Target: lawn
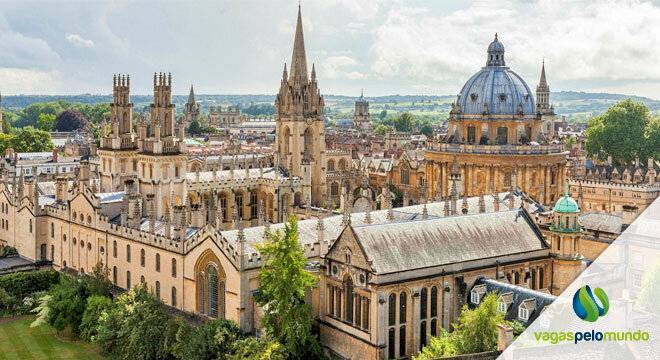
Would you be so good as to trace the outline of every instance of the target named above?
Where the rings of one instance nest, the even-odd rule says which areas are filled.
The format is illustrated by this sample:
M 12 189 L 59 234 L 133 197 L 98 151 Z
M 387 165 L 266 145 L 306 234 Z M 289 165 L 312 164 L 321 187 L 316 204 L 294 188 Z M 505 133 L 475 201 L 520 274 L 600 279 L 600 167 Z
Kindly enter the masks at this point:
M 56 331 L 47 325 L 31 328 L 29 326 L 34 317 L 30 316 L 7 319 L 0 319 L 0 359 L 104 359 L 99 353 L 97 347 L 89 343 L 82 341 L 74 341 L 69 339 L 64 336 L 58 335 Z

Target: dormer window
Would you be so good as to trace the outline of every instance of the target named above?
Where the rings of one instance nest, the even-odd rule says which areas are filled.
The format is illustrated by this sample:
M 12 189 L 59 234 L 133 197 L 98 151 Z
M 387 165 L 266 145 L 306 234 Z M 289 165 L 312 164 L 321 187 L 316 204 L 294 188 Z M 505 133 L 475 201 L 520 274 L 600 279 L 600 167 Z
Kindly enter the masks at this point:
M 518 318 L 523 321 L 528 321 L 529 319 L 529 310 L 521 305 L 519 308 L 518 314 Z
M 486 292 L 486 285 L 482 284 L 483 285 L 478 285 L 474 286 L 470 293 L 470 302 L 474 305 L 479 305 L 481 300 L 483 296 Z
M 508 305 L 505 303 L 500 301 L 499 303 L 498 301 L 498 311 L 502 313 L 506 313 L 507 311 Z
M 513 301 L 513 294 L 512 292 L 508 292 L 500 295 L 498 299 L 498 311 L 502 313 L 506 313 L 508 311 L 509 307 Z
M 529 299 L 523 300 L 520 304 L 518 308 L 518 319 L 521 321 L 527 322 L 530 318 L 530 314 L 535 310 L 536 302 L 535 298 L 531 298 Z

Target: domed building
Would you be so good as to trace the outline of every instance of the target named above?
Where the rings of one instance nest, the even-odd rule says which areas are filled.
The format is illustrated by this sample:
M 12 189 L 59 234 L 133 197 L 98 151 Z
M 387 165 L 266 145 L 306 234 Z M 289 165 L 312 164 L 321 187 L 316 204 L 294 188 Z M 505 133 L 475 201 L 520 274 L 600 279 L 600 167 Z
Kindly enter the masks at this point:
M 428 161 L 427 176 L 431 197 L 440 192 L 444 198 L 450 194 L 449 175 L 453 161 L 458 162 L 461 178 L 458 191 L 461 195 L 473 196 L 495 192 L 501 192 L 516 187 L 543 204 L 550 204 L 561 195 L 565 172 L 566 154 L 560 144 L 552 144 L 554 111 L 549 102 L 549 87 L 546 82 L 545 69 L 543 63 L 539 84 L 536 90 L 536 98 L 523 78 L 506 65 L 504 46 L 495 33 L 495 38 L 488 47 L 486 65 L 468 79 L 453 104 L 450 112 L 446 137 L 429 148 L 426 155 Z

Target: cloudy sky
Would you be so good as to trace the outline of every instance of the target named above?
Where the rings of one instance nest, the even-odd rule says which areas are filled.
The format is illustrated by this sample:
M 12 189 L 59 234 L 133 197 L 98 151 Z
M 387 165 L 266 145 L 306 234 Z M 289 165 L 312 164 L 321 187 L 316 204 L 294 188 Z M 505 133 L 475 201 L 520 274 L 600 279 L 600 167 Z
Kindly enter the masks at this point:
M 505 46 L 507 64 L 524 77 L 532 88 L 536 86 L 543 57 L 551 89 L 625 93 L 660 98 L 660 1 L 543 0 L 539 1 L 383 0 L 302 0 L 302 8 L 308 63 L 316 63 L 322 93 L 353 95 L 365 88 L 365 95 L 406 94 L 456 94 L 470 75 L 484 65 L 486 49 L 496 31 Z M 113 73 L 131 73 L 133 93 L 148 94 L 154 71 L 172 72 L 177 93 L 184 94 L 193 82 L 198 93 L 247 94 L 276 93 L 283 64 L 290 60 L 297 5 L 297 0 L 173 1 L 54 1 L 3 0 L 0 9 L 0 91 L 5 94 L 58 94 L 109 93 Z

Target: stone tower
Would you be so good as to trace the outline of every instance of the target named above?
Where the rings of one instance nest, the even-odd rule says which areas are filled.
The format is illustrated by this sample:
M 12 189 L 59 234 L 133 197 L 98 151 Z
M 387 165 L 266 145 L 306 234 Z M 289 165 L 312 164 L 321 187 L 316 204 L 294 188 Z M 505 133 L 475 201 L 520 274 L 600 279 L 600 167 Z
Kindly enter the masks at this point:
M 175 132 L 175 106 L 172 102 L 172 79 L 171 74 L 154 74 L 154 91 L 153 102 L 150 107 L 150 118 L 149 125 L 143 122 L 140 126 L 139 151 L 137 162 L 137 175 L 139 182 L 139 192 L 143 198 L 142 204 L 147 204 L 146 197 L 149 193 L 154 195 L 154 209 L 156 218 L 161 218 L 167 210 L 176 205 L 185 204 L 187 159 L 184 141 L 184 127 L 180 127 L 178 136 Z
M 191 85 L 189 96 L 184 108 L 183 113 L 184 115 L 182 123 L 184 127 L 188 125 L 200 115 L 200 107 L 195 100 L 195 96 L 193 86 Z
M 108 133 L 107 125 L 103 125 L 101 144 L 98 152 L 100 163 L 101 191 L 109 192 L 122 190 L 125 180 L 135 174 L 137 149 L 136 139 L 133 129 L 133 105 L 130 101 L 130 75 L 113 75 L 113 101 L 110 105 L 110 132 Z
M 300 6 L 299 7 L 290 71 L 288 75 L 285 64 L 280 88 L 275 101 L 276 115 L 277 156 L 280 165 L 286 169 L 289 175 L 309 179 L 312 203 L 319 206 L 326 192 L 325 146 L 324 121 L 324 101 L 317 86 L 316 73 L 313 64 L 310 78 L 308 74 Z
M 578 221 L 580 213 L 580 209 L 576 201 L 570 196 L 569 191 L 568 179 L 566 179 L 565 190 L 564 195 L 557 200 L 553 209 L 553 218 L 552 223 L 549 228 L 549 236 L 553 258 L 553 284 L 552 294 L 560 294 L 582 271 L 582 261 L 583 257 L 580 253 L 580 241 L 583 231 Z
M 536 89 L 536 96 L 537 104 L 536 102 L 537 112 L 541 115 L 542 121 L 542 129 L 545 134 L 550 137 L 554 136 L 554 120 L 555 116 L 553 107 L 550 103 L 550 89 L 546 80 L 545 66 L 543 60 L 539 83 Z
M 367 129 L 367 131 L 372 129 L 372 125 L 370 119 L 369 106 L 369 102 L 365 100 L 362 91 L 359 99 L 355 103 L 354 120 L 354 124 L 355 128 L 362 131 Z

